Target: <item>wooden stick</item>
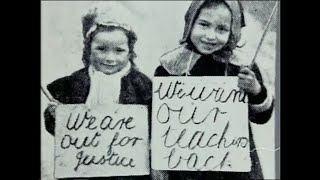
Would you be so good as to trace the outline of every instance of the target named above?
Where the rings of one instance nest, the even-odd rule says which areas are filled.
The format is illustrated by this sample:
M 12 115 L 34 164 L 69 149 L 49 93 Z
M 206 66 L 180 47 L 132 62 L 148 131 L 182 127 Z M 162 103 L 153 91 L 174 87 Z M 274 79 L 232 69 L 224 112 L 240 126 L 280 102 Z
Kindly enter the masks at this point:
M 41 85 L 41 89 L 44 94 L 50 102 L 56 102 L 54 99 L 50 94 L 51 93 L 46 92 L 46 91 Z
M 260 40 L 257 48 L 255 52 L 255 54 L 249 68 L 251 69 L 252 65 L 255 63 L 257 55 L 261 48 L 262 44 L 263 41 L 266 35 L 268 28 L 271 23 L 272 18 L 274 13 L 276 10 L 278 6 L 278 1 L 276 1 L 276 3 L 268 20 L 266 25 L 265 25 L 263 33 Z

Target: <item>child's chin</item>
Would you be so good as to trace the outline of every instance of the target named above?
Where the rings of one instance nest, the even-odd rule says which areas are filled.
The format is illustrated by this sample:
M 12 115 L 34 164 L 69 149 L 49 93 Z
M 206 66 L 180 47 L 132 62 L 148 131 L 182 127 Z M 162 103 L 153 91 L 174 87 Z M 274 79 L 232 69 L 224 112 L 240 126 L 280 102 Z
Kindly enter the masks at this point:
M 214 50 L 210 50 L 203 49 L 199 50 L 200 53 L 204 55 L 209 55 L 215 52 Z
M 117 72 L 115 69 L 111 69 L 113 70 L 109 69 L 107 70 L 101 70 L 101 72 L 107 75 L 111 75 Z

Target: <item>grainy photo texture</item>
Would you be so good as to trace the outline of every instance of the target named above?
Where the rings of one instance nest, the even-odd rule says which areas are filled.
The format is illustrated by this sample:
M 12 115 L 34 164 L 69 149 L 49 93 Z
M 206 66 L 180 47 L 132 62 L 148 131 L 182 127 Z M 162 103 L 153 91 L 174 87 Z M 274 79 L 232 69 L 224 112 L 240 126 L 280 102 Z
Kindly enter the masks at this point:
M 274 179 L 279 178 L 276 153 L 280 149 L 276 134 L 279 122 L 277 114 L 279 97 L 275 93 L 279 87 L 275 86 L 279 73 L 275 65 L 279 63 L 279 1 L 203 0 L 205 1 L 41 1 L 41 180 L 66 179 L 99 179 L 122 180 L 149 179 L 164 180 L 239 179 Z

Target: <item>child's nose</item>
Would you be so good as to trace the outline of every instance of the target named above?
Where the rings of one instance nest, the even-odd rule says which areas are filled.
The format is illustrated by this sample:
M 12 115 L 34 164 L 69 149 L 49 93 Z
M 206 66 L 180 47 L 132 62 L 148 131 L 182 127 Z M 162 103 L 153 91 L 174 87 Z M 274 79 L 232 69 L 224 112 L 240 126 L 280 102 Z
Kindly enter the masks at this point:
M 111 64 L 115 62 L 115 60 L 113 59 L 105 59 L 105 62 L 109 64 Z
M 212 30 L 209 30 L 208 32 L 207 30 L 206 37 L 208 40 L 215 40 L 216 38 L 216 32 Z
M 106 62 L 111 63 L 115 61 L 116 57 L 114 53 L 106 53 L 105 58 L 104 58 Z

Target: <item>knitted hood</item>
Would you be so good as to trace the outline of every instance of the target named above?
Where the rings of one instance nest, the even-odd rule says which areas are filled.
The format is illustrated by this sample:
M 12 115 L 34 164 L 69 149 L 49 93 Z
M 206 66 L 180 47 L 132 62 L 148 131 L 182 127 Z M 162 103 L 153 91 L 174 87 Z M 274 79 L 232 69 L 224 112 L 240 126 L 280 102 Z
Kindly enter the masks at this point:
M 185 25 L 184 30 L 183 37 L 180 41 L 181 46 L 177 48 L 172 51 L 166 53 L 160 57 L 160 63 L 170 74 L 175 75 L 181 75 L 188 72 L 193 66 L 196 62 L 202 55 L 194 51 L 191 44 L 189 44 L 189 40 L 192 28 L 202 6 L 207 1 L 193 1 L 189 7 L 185 15 Z M 229 40 L 226 46 L 233 50 L 235 48 L 241 37 L 241 28 L 245 26 L 244 14 L 243 13 L 243 8 L 240 2 L 235 0 L 231 1 L 223 1 L 228 7 L 232 15 L 231 31 Z M 227 52 L 219 52 L 219 54 L 213 54 L 215 60 L 224 62 L 227 61 L 231 63 L 238 64 L 239 60 L 234 53 Z

